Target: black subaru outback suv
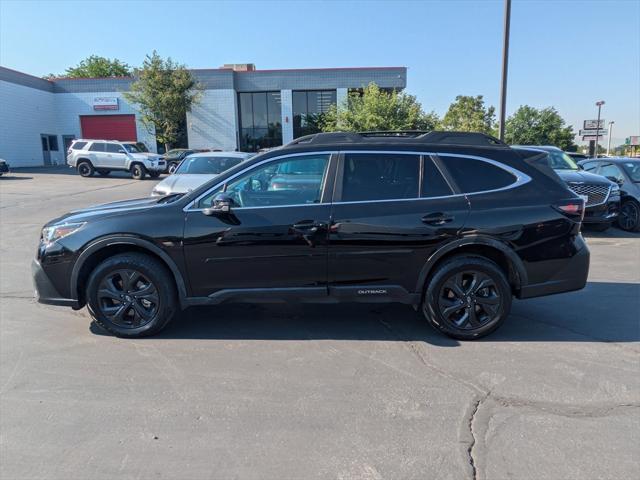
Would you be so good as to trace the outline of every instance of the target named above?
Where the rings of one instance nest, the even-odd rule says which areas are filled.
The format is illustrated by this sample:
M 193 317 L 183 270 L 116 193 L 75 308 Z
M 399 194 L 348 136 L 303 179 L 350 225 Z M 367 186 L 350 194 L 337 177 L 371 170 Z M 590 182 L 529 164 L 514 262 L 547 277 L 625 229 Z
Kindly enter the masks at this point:
M 46 224 L 42 233 L 33 272 L 39 302 L 80 308 L 86 305 L 96 322 L 117 336 L 136 337 L 153 334 L 165 327 L 178 310 L 194 305 L 214 305 L 226 302 L 402 302 L 419 310 L 433 327 L 457 339 L 477 339 L 497 329 L 509 315 L 512 297 L 527 298 L 581 289 L 586 285 L 590 254 L 580 233 L 585 201 L 568 189 L 548 165 L 544 153 L 515 150 L 486 135 L 449 132 L 403 133 L 338 133 L 307 136 L 251 159 L 188 194 L 112 203 L 69 213 Z

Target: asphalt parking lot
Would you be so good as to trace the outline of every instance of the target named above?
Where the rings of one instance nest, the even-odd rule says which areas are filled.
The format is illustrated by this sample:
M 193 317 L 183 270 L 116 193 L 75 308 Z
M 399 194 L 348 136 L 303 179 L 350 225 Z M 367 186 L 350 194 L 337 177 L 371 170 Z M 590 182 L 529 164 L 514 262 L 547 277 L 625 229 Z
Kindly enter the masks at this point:
M 156 181 L 134 181 L 124 175 L 84 179 L 63 168 L 50 170 L 27 169 L 0 179 L 0 479 L 32 479 L 310 479 L 623 479 L 640 478 L 640 236 L 613 229 L 605 233 L 586 233 L 592 260 L 588 286 L 581 292 L 515 302 L 510 320 L 496 333 L 482 341 L 460 342 L 443 337 L 428 327 L 411 308 L 400 305 L 233 305 L 188 310 L 158 337 L 126 341 L 109 336 L 90 322 L 87 312 L 40 305 L 33 300 L 29 266 L 42 223 L 67 211 L 93 204 L 148 195 Z

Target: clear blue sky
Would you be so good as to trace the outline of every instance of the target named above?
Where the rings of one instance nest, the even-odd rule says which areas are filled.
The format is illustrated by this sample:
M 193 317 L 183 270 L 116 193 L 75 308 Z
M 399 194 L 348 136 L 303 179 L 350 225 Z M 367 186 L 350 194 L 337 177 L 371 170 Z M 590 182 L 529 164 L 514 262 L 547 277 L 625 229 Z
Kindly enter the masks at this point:
M 457 94 L 484 95 L 488 103 L 497 105 L 499 93 L 503 0 L 444 1 L 292 1 L 288 2 L 156 1 L 26 1 L 0 0 L 0 65 L 39 76 L 62 71 L 92 54 L 119 58 L 135 67 L 152 49 L 194 68 L 218 67 L 224 63 L 253 62 L 261 69 L 362 66 L 408 66 L 408 92 L 416 95 L 426 109 L 442 114 Z M 640 134 L 640 0 L 599 1 L 579 0 L 513 0 L 508 113 L 525 103 L 536 107 L 555 106 L 576 131 L 584 119 L 595 117 L 595 100 L 604 99 L 603 118 L 615 121 L 613 140 L 617 143 L 627 136 Z

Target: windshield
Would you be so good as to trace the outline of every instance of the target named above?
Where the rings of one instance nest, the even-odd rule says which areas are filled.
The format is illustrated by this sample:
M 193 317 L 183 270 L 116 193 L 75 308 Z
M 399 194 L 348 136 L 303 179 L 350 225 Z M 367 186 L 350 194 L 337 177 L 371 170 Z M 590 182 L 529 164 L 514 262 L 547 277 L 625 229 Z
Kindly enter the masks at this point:
M 175 158 L 179 157 L 182 153 L 186 151 L 186 149 L 172 149 L 167 152 L 165 156 L 167 158 Z
M 140 151 L 135 145 L 131 144 L 125 144 L 127 143 L 121 145 L 125 148 L 126 151 L 130 153 L 140 153 Z
M 217 156 L 213 157 L 201 156 L 190 156 L 184 159 L 175 172 L 177 174 L 219 174 L 239 164 L 242 159 L 235 157 L 227 157 Z
M 555 170 L 579 170 L 579 168 L 575 161 L 569 156 L 565 153 L 560 151 L 548 151 L 548 157 L 551 168 Z
M 640 161 L 628 161 L 621 164 L 623 168 L 627 174 L 630 178 L 632 182 L 636 183 L 640 183 Z

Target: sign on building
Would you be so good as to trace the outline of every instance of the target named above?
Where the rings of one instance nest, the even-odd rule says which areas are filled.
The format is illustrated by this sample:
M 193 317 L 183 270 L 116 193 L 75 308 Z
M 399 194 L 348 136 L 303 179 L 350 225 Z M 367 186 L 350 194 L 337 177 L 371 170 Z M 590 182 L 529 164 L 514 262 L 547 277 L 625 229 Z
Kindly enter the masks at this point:
M 93 110 L 119 110 L 118 97 L 94 97 L 93 102 Z
M 583 124 L 583 128 L 586 129 L 592 130 L 597 128 L 602 129 L 605 127 L 605 120 L 600 118 L 600 122 L 598 126 L 598 121 L 599 120 L 595 119 L 593 120 L 584 120 Z

